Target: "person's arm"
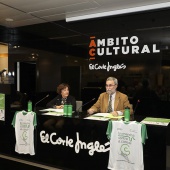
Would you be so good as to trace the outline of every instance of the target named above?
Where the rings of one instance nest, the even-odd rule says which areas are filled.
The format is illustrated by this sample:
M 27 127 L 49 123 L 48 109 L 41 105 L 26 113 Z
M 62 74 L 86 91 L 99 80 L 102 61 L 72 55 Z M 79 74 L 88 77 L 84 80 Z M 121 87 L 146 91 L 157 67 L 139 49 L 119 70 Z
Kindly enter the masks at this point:
M 123 104 L 123 108 L 120 109 L 122 110 L 117 110 L 118 115 L 123 115 L 124 113 L 125 107 L 129 107 L 130 109 L 130 114 L 133 114 L 133 110 L 132 106 L 129 101 L 128 98 L 128 96 L 126 95 L 121 99 L 123 103 L 121 104 Z
M 54 108 L 57 102 L 57 98 L 52 99 L 50 102 L 47 103 L 46 107 L 49 108 Z
M 131 105 L 128 99 L 128 96 L 126 95 L 124 102 L 124 109 L 122 110 L 124 114 L 124 111 L 125 107 L 129 107 L 130 109 L 130 113 L 132 116 L 133 112 L 132 103 Z
M 128 96 L 123 94 L 123 96 L 122 94 L 119 98 L 119 102 L 118 106 L 115 111 L 112 112 L 112 115 L 117 116 L 125 115 L 124 114 L 125 107 L 129 107 L 130 109 L 130 114 L 133 114 L 133 110 L 132 106 L 129 101 L 128 98 Z
M 86 111 L 90 114 L 92 114 L 96 112 L 100 111 L 101 105 L 101 95 L 100 95 L 96 103 L 89 109 Z

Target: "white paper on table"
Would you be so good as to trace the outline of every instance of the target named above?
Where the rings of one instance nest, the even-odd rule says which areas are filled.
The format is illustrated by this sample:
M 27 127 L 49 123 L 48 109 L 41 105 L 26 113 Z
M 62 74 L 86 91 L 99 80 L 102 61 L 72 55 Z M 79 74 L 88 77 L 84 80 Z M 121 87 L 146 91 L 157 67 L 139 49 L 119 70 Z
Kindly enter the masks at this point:
M 38 110 L 43 112 L 45 111 L 54 112 L 60 113 L 63 113 L 63 109 L 59 109 L 49 108 L 48 109 Z
M 120 119 L 120 116 L 115 117 L 110 113 L 97 113 L 92 115 L 91 115 L 85 118 L 85 119 L 96 120 L 107 121 L 113 118 L 118 118 L 119 117 Z M 122 115 L 121 118 L 123 117 Z
M 118 116 L 114 116 L 110 113 L 97 113 L 92 115 L 92 116 L 96 117 L 94 116 L 98 117 L 102 117 L 107 118 L 114 119 L 118 118 L 116 119 L 120 119 L 124 117 L 123 115 L 119 116 L 118 114 Z
M 63 116 L 64 114 L 63 113 L 51 112 L 46 112 L 48 113 L 43 113 L 40 115 L 44 115 L 57 116 Z
M 99 117 L 95 116 L 97 117 L 93 116 L 90 116 L 83 119 L 87 119 L 94 120 L 106 121 L 110 119 L 110 118 L 103 117 Z
M 94 116 L 107 117 L 111 116 L 110 115 L 110 113 L 97 113 L 92 115 Z

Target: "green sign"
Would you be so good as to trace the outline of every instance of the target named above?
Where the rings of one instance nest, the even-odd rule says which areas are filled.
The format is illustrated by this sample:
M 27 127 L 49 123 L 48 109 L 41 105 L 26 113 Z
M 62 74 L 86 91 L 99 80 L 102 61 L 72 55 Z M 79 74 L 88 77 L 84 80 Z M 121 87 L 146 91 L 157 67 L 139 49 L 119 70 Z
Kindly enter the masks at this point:
M 161 118 L 147 117 L 145 119 L 141 121 L 142 123 L 147 124 L 155 125 L 168 126 L 168 125 L 170 121 L 170 119 Z
M 0 93 L 0 121 L 5 121 L 5 94 Z

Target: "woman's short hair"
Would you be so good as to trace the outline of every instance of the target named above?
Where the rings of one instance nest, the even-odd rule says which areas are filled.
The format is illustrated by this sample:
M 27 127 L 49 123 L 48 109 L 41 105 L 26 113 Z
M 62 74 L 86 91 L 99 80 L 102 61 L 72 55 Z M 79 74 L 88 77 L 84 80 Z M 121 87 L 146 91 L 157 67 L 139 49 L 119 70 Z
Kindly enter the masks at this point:
M 61 95 L 61 91 L 67 87 L 68 87 L 69 91 L 70 90 L 70 86 L 68 84 L 64 83 L 63 83 L 59 85 L 58 85 L 57 89 L 57 93 Z

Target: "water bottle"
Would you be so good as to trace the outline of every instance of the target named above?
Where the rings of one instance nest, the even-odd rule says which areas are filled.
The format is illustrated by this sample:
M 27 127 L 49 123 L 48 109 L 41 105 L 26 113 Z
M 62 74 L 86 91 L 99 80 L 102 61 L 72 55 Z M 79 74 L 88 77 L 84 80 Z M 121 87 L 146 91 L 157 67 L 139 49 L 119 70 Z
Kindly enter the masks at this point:
M 127 105 L 127 107 L 125 107 L 124 114 L 124 120 L 127 122 L 131 121 L 130 120 L 130 109 Z
M 28 112 L 31 112 L 32 110 L 32 101 L 29 100 L 28 103 Z
M 63 113 L 64 111 L 64 116 L 67 116 L 68 112 L 68 105 L 64 104 Z
M 72 116 L 72 105 L 68 105 L 68 111 L 67 109 L 68 113 L 67 112 L 68 116 Z

